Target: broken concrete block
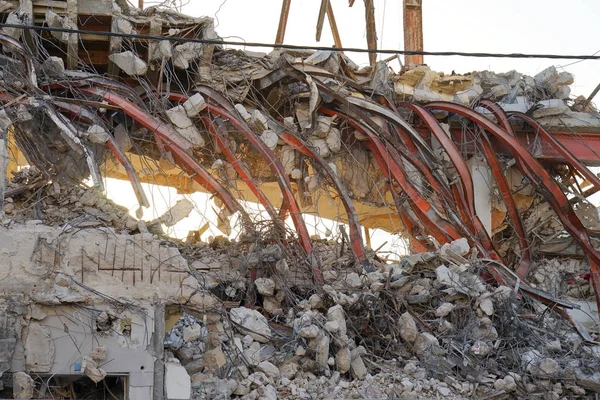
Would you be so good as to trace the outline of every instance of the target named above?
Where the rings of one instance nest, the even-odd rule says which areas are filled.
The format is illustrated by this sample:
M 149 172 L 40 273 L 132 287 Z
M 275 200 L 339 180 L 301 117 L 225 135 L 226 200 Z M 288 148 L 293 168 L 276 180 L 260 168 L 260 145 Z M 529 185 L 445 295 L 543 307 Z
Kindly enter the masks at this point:
M 336 128 L 331 128 L 326 138 L 326 143 L 328 147 L 331 151 L 335 153 L 340 151 L 342 146 L 340 133 L 338 129 Z
M 330 154 L 330 150 L 325 139 L 323 139 L 313 136 L 311 136 L 308 140 L 308 144 L 316 149 L 321 156 L 322 157 L 328 157 Z
M 171 400 L 190 399 L 191 395 L 191 379 L 185 368 L 176 360 L 172 360 L 165 364 L 164 386 L 166 399 Z
M 90 378 L 93 382 L 97 383 L 103 380 L 106 376 L 106 372 L 101 368 L 99 368 L 96 361 L 89 357 L 83 357 L 84 370 L 84 374 Z
M 173 226 L 185 218 L 189 216 L 190 212 L 194 209 L 194 204 L 186 198 L 184 198 L 177 201 L 175 205 L 168 210 L 161 216 L 158 219 L 161 223 L 167 226 Z
M 285 169 L 287 174 L 291 174 L 295 168 L 296 164 L 296 151 L 290 146 L 282 146 L 280 154 L 280 160 Z M 297 179 L 299 178 L 294 178 Z
M 93 360 L 97 361 L 101 361 L 105 359 L 106 357 L 106 347 L 101 346 L 103 347 L 95 347 L 90 355 Z
M 145 75 L 147 71 L 147 64 L 134 53 L 131 51 L 126 51 L 119 53 L 114 53 L 109 55 L 109 60 L 113 62 L 122 70 L 129 76 L 138 76 Z
M 315 130 L 313 133 L 313 135 L 323 139 L 327 137 L 331 129 L 331 126 L 333 119 L 332 117 L 324 116 L 319 116 L 318 118 L 317 116 Z
M 541 118 L 550 116 L 561 115 L 569 110 L 564 101 L 560 99 L 552 99 L 548 100 L 543 100 L 538 102 L 537 104 L 540 108 L 535 110 L 532 115 L 535 118 Z
M 158 45 L 153 48 L 153 51 L 150 57 L 151 60 L 156 60 L 171 59 L 173 50 L 171 42 L 167 40 L 160 40 Z
M 367 369 L 361 357 L 362 356 L 357 356 L 352 360 L 351 365 L 351 373 L 354 378 L 355 379 L 362 380 L 366 377 L 367 373 Z
M 309 339 L 313 339 L 317 337 L 321 332 L 320 328 L 317 325 L 311 324 L 301 328 L 298 333 L 299 336 L 303 338 Z
M 351 353 L 348 347 L 341 347 L 337 352 L 335 356 L 335 361 L 337 370 L 341 373 L 345 373 L 349 371 L 351 366 Z
M 272 279 L 268 278 L 259 278 L 255 280 L 255 285 L 257 289 L 260 294 L 268 296 L 272 296 L 274 295 L 275 287 L 275 283 Z
M 327 365 L 329 357 L 329 352 L 330 338 L 327 333 L 321 333 L 317 340 L 317 343 L 315 351 L 315 360 L 318 364 L 323 366 Z
M 183 330 L 183 338 L 184 342 L 189 342 L 197 340 L 202 336 L 202 328 L 199 324 L 195 323 L 193 325 L 189 326 L 185 326 Z
M 439 347 L 439 343 L 437 338 L 433 335 L 427 332 L 423 332 L 418 334 L 414 343 L 414 350 L 416 354 L 420 356 L 430 352 L 437 347 Z
M 200 43 L 188 42 L 177 46 L 173 50 L 173 62 L 176 68 L 183 69 L 188 69 L 190 62 L 201 57 L 203 53 L 204 45 Z
M 116 20 L 117 30 L 121 33 L 130 34 L 134 33 L 133 24 L 132 26 L 131 22 L 121 17 Z
M 347 327 L 345 318 L 344 311 L 341 305 L 335 305 L 328 309 L 327 316 L 328 320 L 337 322 L 338 326 L 338 332 L 339 336 L 344 336 L 347 332 Z
M 13 399 L 32 399 L 34 396 L 35 381 L 26 373 L 24 372 L 15 372 L 12 377 L 13 381 Z
M 272 150 L 276 148 L 278 143 L 279 138 L 277 134 L 273 131 L 269 129 L 265 129 L 260 136 L 261 140 Z
M 50 371 L 54 362 L 55 352 L 55 347 L 49 329 L 45 326 L 43 326 L 36 322 L 31 322 L 27 330 L 27 334 L 25 342 L 25 354 L 27 371 L 32 372 L 46 373 Z
M 185 110 L 188 117 L 192 117 L 197 116 L 200 112 L 206 108 L 206 103 L 204 98 L 201 94 L 197 93 L 192 96 L 188 98 L 188 100 L 183 103 L 183 107 Z
M 41 73 L 50 77 L 57 78 L 64 76 L 65 70 L 64 61 L 60 57 L 52 56 L 45 60 L 42 64 L 41 69 Z
M 406 312 L 399 317 L 398 324 L 400 330 L 400 334 L 403 340 L 409 343 L 413 343 L 416 339 L 418 334 L 418 330 L 414 319 L 410 313 Z
M 255 340 L 262 343 L 268 343 L 271 337 L 271 330 L 265 317 L 257 311 L 242 307 L 237 308 L 232 308 L 230 311 L 230 316 L 231 320 L 239 331 L 244 334 L 249 334 Z
M 226 359 L 224 354 L 220 346 L 215 348 L 204 353 L 203 360 L 205 369 L 212 371 L 214 371 L 220 368 L 226 364 Z
M 186 139 L 195 147 L 204 147 L 205 143 L 204 139 L 188 115 L 185 109 L 182 105 L 180 105 L 164 111 L 167 117 L 174 126 L 178 133 L 182 135 Z
M 443 303 L 436 309 L 435 314 L 438 317 L 444 317 L 446 316 L 455 309 L 456 305 L 452 303 L 444 302 L 446 303 Z
M 105 144 L 110 138 L 108 133 L 100 126 L 96 125 L 92 125 L 87 130 L 84 135 L 91 142 L 97 144 Z
M 49 27 L 56 28 L 64 28 L 74 30 L 78 30 L 78 27 L 76 23 L 68 17 L 61 17 L 56 13 L 48 9 L 45 16 L 46 22 Z M 66 43 L 76 43 L 78 39 L 78 35 L 74 33 L 53 31 L 50 34 L 61 42 Z
M 19 40 L 21 36 L 22 32 L 22 29 L 17 28 L 12 28 L 6 27 L 2 28 L 2 33 L 3 33 L 14 38 L 15 39 Z M 19 25 L 23 23 L 23 22 L 15 12 L 11 12 L 8 16 L 5 23 L 8 24 L 15 25 Z
M 257 369 L 273 379 L 274 380 L 278 379 L 280 375 L 280 370 L 273 364 L 268 361 L 263 361 L 258 364 Z

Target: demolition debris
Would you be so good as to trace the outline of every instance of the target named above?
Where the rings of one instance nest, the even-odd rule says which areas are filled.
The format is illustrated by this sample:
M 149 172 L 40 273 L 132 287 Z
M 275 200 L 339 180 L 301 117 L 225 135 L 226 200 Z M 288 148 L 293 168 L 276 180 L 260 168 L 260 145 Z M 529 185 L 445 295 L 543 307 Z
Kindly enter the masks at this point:
M 102 393 L 105 398 L 129 399 L 426 398 L 591 398 L 600 392 L 598 302 L 600 286 L 600 254 L 597 241 L 600 217 L 588 197 L 600 190 L 600 179 L 587 166 L 600 164 L 593 142 L 600 131 L 600 115 L 588 99 L 570 97 L 574 76 L 551 66 L 535 76 L 485 71 L 445 75 L 422 65 L 394 72 L 384 60 L 362 69 L 341 52 L 278 49 L 268 54 L 228 49 L 220 43 L 211 18 L 191 18 L 159 6 L 140 11 L 120 1 L 79 2 L 54 9 L 24 1 L 0 1 L 1 21 L 81 29 L 82 33 L 50 32 L 4 27 L 0 36 L 0 217 L 0 253 L 4 261 L 0 271 L 0 396 L 76 398 Z M 209 221 L 221 234 L 202 242 L 204 230 L 192 231 L 185 241 L 174 240 L 162 232 L 187 217 L 196 205 L 184 199 L 156 219 L 143 219 L 150 204 L 142 183 L 170 185 L 185 193 L 207 191 L 217 220 Z M 367 246 L 364 228 L 381 228 L 409 238 L 412 252 L 396 261 Z M 139 205 L 135 216 L 104 196 L 104 177 L 129 180 Z M 324 238 L 309 234 L 303 213 L 315 213 L 340 222 L 340 229 Z M 165 41 L 89 34 L 94 23 L 112 32 L 152 34 Z M 268 219 L 251 211 L 248 203 L 259 203 Z M 208 43 L 177 41 L 178 37 L 206 39 Z

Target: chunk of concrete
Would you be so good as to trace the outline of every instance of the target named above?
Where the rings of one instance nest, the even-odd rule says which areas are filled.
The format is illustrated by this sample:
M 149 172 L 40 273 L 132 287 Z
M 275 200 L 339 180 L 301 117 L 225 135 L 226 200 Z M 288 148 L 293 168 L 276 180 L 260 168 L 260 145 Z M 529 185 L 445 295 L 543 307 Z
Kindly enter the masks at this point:
M 203 147 L 205 143 L 204 139 L 197 129 L 187 113 L 185 108 L 181 105 L 180 105 L 165 111 L 167 117 L 174 126 L 178 133 L 182 135 L 186 139 L 193 145 L 197 147 Z
M 400 331 L 400 335 L 402 339 L 409 343 L 413 343 L 417 339 L 418 331 L 415 320 L 410 313 L 406 312 L 399 317 L 398 324 Z
M 197 93 L 192 96 L 188 98 L 188 100 L 183 103 L 183 107 L 185 110 L 188 117 L 192 117 L 197 116 L 200 112 L 206 108 L 206 103 L 204 97 L 199 93 Z
M 351 373 L 354 378 L 359 380 L 363 380 L 366 376 L 367 374 L 367 369 L 361 357 L 362 356 L 357 356 L 352 360 L 351 365 Z
M 536 104 L 541 108 L 536 109 L 533 113 L 533 118 L 541 118 L 550 116 L 561 115 L 569 110 L 567 106 L 563 100 L 559 99 L 552 99 L 540 101 Z
M 230 309 L 230 318 L 240 332 L 244 334 L 249 334 L 255 340 L 262 343 L 266 343 L 270 341 L 271 337 L 271 330 L 265 317 L 257 311 L 242 307 L 237 308 Z
M 64 61 L 60 57 L 52 56 L 45 60 L 42 64 L 41 69 L 41 73 L 46 75 L 50 77 L 57 78 L 64 76 L 65 70 Z
M 25 347 L 26 369 L 30 372 L 46 373 L 50 371 L 54 362 L 55 352 L 54 342 L 51 337 L 50 331 L 47 327 L 43 326 L 36 322 L 31 322 L 27 330 L 27 336 L 25 342 Z
M 190 201 L 185 198 L 177 201 L 175 205 L 168 210 L 161 216 L 158 219 L 161 223 L 167 226 L 173 226 L 183 219 L 189 216 L 190 212 L 194 209 L 194 204 Z
M 260 136 L 261 140 L 271 149 L 275 149 L 279 140 L 279 139 L 278 135 L 272 130 L 268 129 L 265 130 L 264 130 Z
M 341 374 L 345 373 L 349 371 L 351 366 L 351 353 L 348 347 L 343 347 L 338 350 L 335 357 L 335 361 L 337 369 Z
M 278 379 L 280 375 L 280 370 L 275 365 L 268 361 L 263 361 L 258 364 L 257 369 L 273 379 L 274 380 Z
M 165 369 L 164 386 L 166 399 L 171 400 L 177 400 L 190 399 L 192 393 L 191 390 L 191 379 L 185 368 L 178 362 L 170 361 L 165 364 Z
M 315 351 L 316 355 L 315 356 L 315 360 L 318 364 L 323 366 L 327 365 L 329 357 L 329 352 L 330 338 L 328 334 L 322 334 L 318 337 Z
M 109 60 L 113 62 L 122 70 L 129 76 L 138 76 L 145 75 L 147 71 L 147 64 L 134 53 L 131 51 L 126 51 L 119 53 L 114 53 L 109 55 Z
M 34 391 L 35 385 L 34 381 L 27 373 L 23 372 L 17 372 L 12 375 L 13 383 L 13 399 L 32 399 L 34 395 Z
M 275 287 L 275 283 L 272 279 L 268 278 L 259 278 L 255 280 L 255 284 L 257 289 L 260 294 L 267 296 L 272 296 L 274 295 Z
M 414 350 L 417 355 L 424 355 L 434 350 L 439 346 L 438 339 L 433 335 L 427 332 L 421 332 L 417 337 L 414 343 Z
M 98 125 L 91 125 L 87 130 L 84 135 L 91 143 L 100 144 L 105 144 L 110 138 L 108 133 L 105 129 Z
M 341 305 L 336 305 L 328 309 L 327 316 L 328 320 L 337 322 L 338 328 L 337 332 L 339 336 L 344 336 L 347 332 L 347 327 L 343 309 Z
M 226 364 L 226 359 L 221 347 L 217 347 L 204 353 L 203 360 L 205 369 L 212 371 L 216 370 L 220 368 Z
M 106 372 L 101 368 L 99 368 L 97 362 L 90 357 L 83 357 L 83 364 L 85 364 L 84 370 L 84 374 L 90 378 L 93 382 L 97 383 L 103 380 L 106 376 Z
M 202 333 L 202 328 L 199 324 L 195 323 L 193 325 L 189 326 L 185 326 L 183 330 L 183 338 L 184 342 L 189 342 L 197 340 L 201 337 Z

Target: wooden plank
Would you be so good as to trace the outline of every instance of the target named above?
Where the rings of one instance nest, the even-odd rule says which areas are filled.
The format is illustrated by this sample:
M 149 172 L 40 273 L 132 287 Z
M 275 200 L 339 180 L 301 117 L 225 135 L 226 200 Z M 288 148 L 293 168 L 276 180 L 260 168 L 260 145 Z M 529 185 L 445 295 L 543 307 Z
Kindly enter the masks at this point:
M 375 19 L 375 15 L 374 0 L 365 0 L 365 12 L 366 22 L 367 44 L 369 50 L 377 50 L 377 39 Z M 370 66 L 372 66 L 376 63 L 377 55 L 376 53 L 369 53 Z
M 322 0 L 320 8 L 317 22 L 316 33 L 316 41 L 319 42 L 321 38 L 322 31 L 326 12 L 329 4 L 329 0 Z
M 340 35 L 339 32 L 335 18 L 332 7 L 331 2 L 328 2 L 327 11 L 328 20 L 329 22 L 333 37 L 335 45 L 335 47 L 339 48 L 343 48 Z
M 276 37 L 275 44 L 282 44 L 284 39 L 290 8 L 291 0 L 282 0 L 282 6 L 279 23 Z

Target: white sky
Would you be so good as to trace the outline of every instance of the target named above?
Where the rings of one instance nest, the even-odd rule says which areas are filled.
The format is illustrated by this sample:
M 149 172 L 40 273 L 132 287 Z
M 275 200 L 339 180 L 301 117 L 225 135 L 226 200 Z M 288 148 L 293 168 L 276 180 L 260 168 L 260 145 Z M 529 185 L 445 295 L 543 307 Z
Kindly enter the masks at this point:
M 423 0 L 424 49 L 430 51 L 446 51 L 512 53 L 593 54 L 600 49 L 600 0 L 485 0 Z M 234 40 L 241 39 L 251 42 L 274 43 L 282 0 L 187 0 L 188 4 L 181 9 L 185 14 L 216 17 L 217 35 Z M 574 60 L 524 59 L 501 59 L 427 56 L 424 60 L 432 69 L 448 73 L 453 70 L 462 73 L 485 69 L 502 72 L 514 69 L 525 74 L 534 75 L 549 66 L 570 64 Z M 284 44 L 332 46 L 334 44 L 326 17 L 321 43 L 315 42 L 315 30 L 320 0 L 292 0 Z M 344 47 L 366 47 L 364 4 L 362 0 L 356 0 L 353 7 L 349 9 L 347 0 L 331 0 Z M 402 17 L 402 0 L 375 0 L 379 48 L 392 49 L 403 49 Z M 588 96 L 600 81 L 599 71 L 600 61 L 591 60 L 564 67 L 576 77 L 572 94 Z M 347 54 L 356 62 L 363 65 L 368 63 L 367 54 Z

